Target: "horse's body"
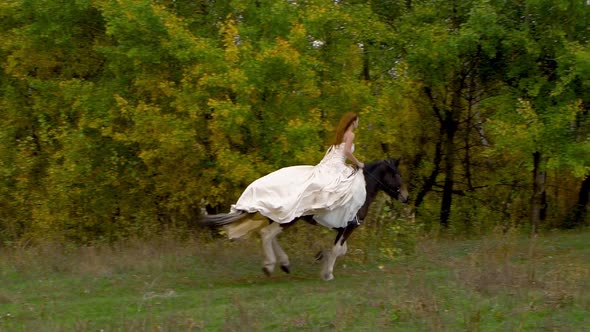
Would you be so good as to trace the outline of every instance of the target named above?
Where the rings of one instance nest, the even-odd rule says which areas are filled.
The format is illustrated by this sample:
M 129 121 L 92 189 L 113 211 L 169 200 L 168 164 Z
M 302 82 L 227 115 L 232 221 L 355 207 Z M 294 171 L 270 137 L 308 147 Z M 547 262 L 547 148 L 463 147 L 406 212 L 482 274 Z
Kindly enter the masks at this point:
M 366 188 L 366 199 L 364 204 L 357 213 L 356 219 L 348 222 L 347 226 L 335 229 L 337 233 L 332 249 L 320 255 L 324 262 L 322 270 L 322 279 L 327 280 L 333 279 L 333 268 L 337 257 L 344 255 L 347 250 L 346 241 L 355 228 L 359 226 L 366 216 L 370 205 L 375 198 L 379 190 L 386 192 L 389 196 L 402 202 L 407 202 L 407 195 L 402 194 L 401 189 L 402 183 L 401 176 L 398 170 L 399 161 L 389 159 L 374 162 L 366 165 L 364 172 Z M 289 258 L 279 244 L 276 237 L 283 229 L 302 219 L 312 224 L 316 224 L 312 215 L 303 216 L 286 223 L 277 223 L 257 213 L 238 212 L 204 216 L 200 223 L 212 227 L 224 227 L 227 236 L 231 239 L 244 237 L 258 229 L 262 239 L 265 256 L 263 271 L 268 275 L 272 273 L 278 260 L 283 271 L 289 273 Z

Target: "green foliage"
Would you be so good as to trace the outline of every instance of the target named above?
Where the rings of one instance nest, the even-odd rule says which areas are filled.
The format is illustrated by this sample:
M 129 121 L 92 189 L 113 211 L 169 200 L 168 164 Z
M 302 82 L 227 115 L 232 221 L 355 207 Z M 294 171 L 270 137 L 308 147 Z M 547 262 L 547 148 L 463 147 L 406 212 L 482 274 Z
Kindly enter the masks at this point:
M 587 35 L 590 7 L 586 3 L 560 0 L 494 1 L 295 1 L 134 1 L 86 0 L 65 2 L 20 0 L 0 2 L 0 210 L 0 239 L 7 242 L 53 237 L 84 242 L 111 240 L 149 233 L 168 225 L 193 223 L 206 205 L 223 213 L 251 181 L 282 166 L 318 163 L 331 141 L 336 121 L 343 112 L 354 111 L 361 115 L 356 154 L 363 161 L 402 156 L 402 169 L 412 198 L 423 193 L 417 223 L 431 225 L 437 221 L 444 179 L 452 170 L 454 179 L 451 221 L 457 225 L 522 223 L 531 189 L 531 152 L 542 152 L 546 161 L 543 167 L 557 175 L 547 181 L 560 189 L 549 193 L 551 223 L 556 226 L 578 196 L 559 183 L 577 183 L 590 173 L 590 124 L 588 120 L 590 60 Z M 454 136 L 448 139 L 446 120 L 457 124 Z M 441 162 L 451 151 L 457 151 L 447 161 Z

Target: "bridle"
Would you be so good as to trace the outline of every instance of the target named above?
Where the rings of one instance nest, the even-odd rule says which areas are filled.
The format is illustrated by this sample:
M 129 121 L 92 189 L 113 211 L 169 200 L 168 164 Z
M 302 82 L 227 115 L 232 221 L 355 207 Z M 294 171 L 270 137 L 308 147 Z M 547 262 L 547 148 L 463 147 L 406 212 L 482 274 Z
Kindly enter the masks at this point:
M 363 174 L 365 174 L 372 178 L 373 180 L 377 182 L 381 189 L 391 196 L 398 196 L 399 198 L 400 191 L 400 187 L 398 187 L 394 190 L 390 189 L 390 187 L 384 184 L 381 180 L 376 177 L 371 173 L 363 169 Z M 396 169 L 391 166 L 387 161 L 384 161 L 386 167 L 390 169 L 394 174 L 396 173 Z

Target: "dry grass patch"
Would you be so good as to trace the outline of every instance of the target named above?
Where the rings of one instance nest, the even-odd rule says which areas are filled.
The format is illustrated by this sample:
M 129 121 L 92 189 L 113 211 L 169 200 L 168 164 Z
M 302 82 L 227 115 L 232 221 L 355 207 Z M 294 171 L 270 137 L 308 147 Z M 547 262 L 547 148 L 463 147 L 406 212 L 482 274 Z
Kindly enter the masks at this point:
M 131 239 L 113 244 L 102 244 L 78 246 L 54 242 L 40 243 L 33 246 L 24 246 L 12 248 L 2 248 L 0 263 L 20 274 L 27 275 L 36 275 L 46 273 L 65 273 L 73 275 L 108 276 L 119 272 L 132 270 L 143 271 L 149 270 L 154 271 L 181 269 L 186 265 L 185 259 L 192 257 L 202 257 L 214 250 L 212 242 L 193 237 L 180 240 L 172 234 L 163 234 L 162 236 L 149 240 Z
M 506 233 L 498 231 L 480 241 L 477 246 L 464 257 L 452 258 L 448 261 L 448 265 L 455 271 L 459 280 L 479 292 L 490 295 L 507 290 L 517 290 L 534 286 L 536 282 L 535 277 L 536 268 L 534 255 L 539 255 L 538 249 L 534 249 L 534 241 L 530 244 L 529 248 L 523 247 L 519 240 L 519 235 L 512 230 Z
M 545 304 L 556 307 L 571 304 L 574 298 L 582 299 L 590 277 L 590 266 L 585 255 L 566 255 L 558 251 L 554 257 L 547 249 L 551 246 L 543 245 L 540 241 L 547 241 L 542 237 L 524 238 L 515 232 L 507 233 L 495 233 L 491 236 L 480 241 L 478 246 L 463 258 L 456 258 L 449 260 L 449 266 L 456 271 L 457 276 L 460 281 L 479 292 L 489 295 L 495 295 L 506 292 L 510 294 L 529 294 L 540 293 L 544 299 Z

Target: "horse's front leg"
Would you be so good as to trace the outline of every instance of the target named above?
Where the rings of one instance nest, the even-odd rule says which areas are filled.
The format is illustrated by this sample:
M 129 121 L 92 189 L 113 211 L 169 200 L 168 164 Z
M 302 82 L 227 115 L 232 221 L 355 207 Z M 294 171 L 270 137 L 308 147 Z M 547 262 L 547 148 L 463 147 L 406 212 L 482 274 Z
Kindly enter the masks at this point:
M 263 250 L 265 257 L 263 268 L 264 273 L 269 276 L 274 270 L 276 262 L 275 247 L 274 242 L 276 242 L 276 237 L 282 230 L 281 225 L 275 222 L 271 222 L 269 225 L 261 229 L 260 233 L 262 241 Z M 282 255 L 287 256 L 281 248 L 279 254 L 279 255 L 284 254 Z M 280 257 L 282 263 L 284 258 L 285 257 Z M 277 242 L 276 246 L 280 247 Z
M 360 224 L 355 221 L 351 221 L 345 228 L 340 228 L 337 235 L 333 245 L 332 249 L 325 254 L 323 258 L 324 262 L 322 270 L 322 279 L 327 280 L 331 280 L 334 278 L 333 273 L 333 269 L 337 258 L 347 253 L 347 244 L 346 242 L 348 238 L 354 230 Z
M 345 254 L 347 250 L 347 245 L 345 241 L 338 241 L 332 248 L 324 257 L 324 262 L 322 270 L 322 279 L 327 281 L 334 279 L 333 273 L 333 269 L 337 258 Z

